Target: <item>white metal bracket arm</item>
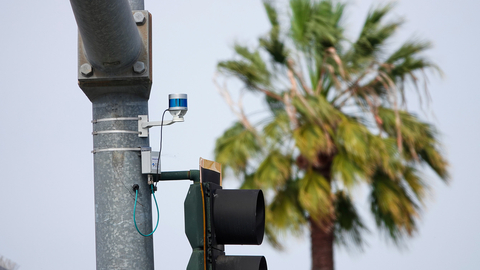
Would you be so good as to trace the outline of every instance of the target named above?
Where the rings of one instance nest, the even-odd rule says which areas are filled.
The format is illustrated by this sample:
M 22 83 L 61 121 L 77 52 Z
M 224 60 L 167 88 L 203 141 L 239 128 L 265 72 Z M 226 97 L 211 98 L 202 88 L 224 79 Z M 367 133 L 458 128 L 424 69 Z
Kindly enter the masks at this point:
M 148 122 L 148 115 L 139 115 L 138 126 L 139 137 L 148 137 L 149 133 L 148 129 L 155 126 L 165 126 L 170 125 L 177 122 L 182 122 L 184 121 L 183 117 L 175 117 L 171 120 L 157 121 Z

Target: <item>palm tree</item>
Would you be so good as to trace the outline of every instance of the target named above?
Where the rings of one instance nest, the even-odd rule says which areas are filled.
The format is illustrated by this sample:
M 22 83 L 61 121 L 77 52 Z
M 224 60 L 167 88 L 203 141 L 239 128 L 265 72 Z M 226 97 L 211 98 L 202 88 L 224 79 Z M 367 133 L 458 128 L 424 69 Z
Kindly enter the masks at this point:
M 238 44 L 234 45 L 235 55 L 233 59 L 218 63 L 218 69 L 224 76 L 239 79 L 247 91 L 256 93 L 264 98 L 268 107 L 266 117 L 256 124 L 244 112 L 242 105 L 233 101 L 225 85 L 221 85 L 215 80 L 217 87 L 239 119 L 216 142 L 215 153 L 216 159 L 243 181 L 242 188 L 262 188 L 268 196 L 266 237 L 275 247 L 281 247 L 276 236 L 280 232 L 302 233 L 307 227 L 311 236 L 312 270 L 334 270 L 333 243 L 361 247 L 363 242 L 362 236 L 367 230 L 354 204 L 353 192 L 360 187 L 367 189 L 371 212 L 380 231 L 384 231 L 396 244 L 415 233 L 429 185 L 422 171 L 430 167 L 444 182 L 448 180 L 447 162 L 442 153 L 435 127 L 406 110 L 406 89 L 416 89 L 420 99 L 429 95 L 422 85 L 428 71 L 440 71 L 437 66 L 421 54 L 432 46 L 429 42 L 411 39 L 389 53 L 387 42 L 402 24 L 402 20 L 385 20 L 393 6 L 387 5 L 374 7 L 369 12 L 358 38 L 354 41 L 347 40 L 342 22 L 346 4 L 325 0 L 290 0 L 290 9 L 287 15 L 282 16 L 270 1 L 263 1 L 272 29 L 259 39 L 258 47 L 252 48 Z
M 2 256 L 0 256 L 0 270 L 17 270 L 19 269 L 19 265 L 18 265 L 14 262 Z

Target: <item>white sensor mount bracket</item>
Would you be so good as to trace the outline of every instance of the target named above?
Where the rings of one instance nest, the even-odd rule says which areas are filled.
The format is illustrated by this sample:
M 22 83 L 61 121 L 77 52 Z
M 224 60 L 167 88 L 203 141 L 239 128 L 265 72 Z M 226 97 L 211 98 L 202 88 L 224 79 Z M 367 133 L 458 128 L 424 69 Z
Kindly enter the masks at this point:
M 169 106 L 168 110 L 173 117 L 173 120 L 162 121 L 148 122 L 148 115 L 139 115 L 138 126 L 139 137 L 148 137 L 149 133 L 148 134 L 148 129 L 155 126 L 163 126 L 170 125 L 177 122 L 184 122 L 183 116 L 187 113 L 188 109 L 187 100 L 187 94 L 169 94 Z
M 138 126 L 139 137 L 148 137 L 149 135 L 149 128 L 156 126 L 165 126 L 170 125 L 177 122 L 184 122 L 184 118 L 177 117 L 176 119 L 175 116 L 172 120 L 156 121 L 148 122 L 148 115 L 139 115 Z

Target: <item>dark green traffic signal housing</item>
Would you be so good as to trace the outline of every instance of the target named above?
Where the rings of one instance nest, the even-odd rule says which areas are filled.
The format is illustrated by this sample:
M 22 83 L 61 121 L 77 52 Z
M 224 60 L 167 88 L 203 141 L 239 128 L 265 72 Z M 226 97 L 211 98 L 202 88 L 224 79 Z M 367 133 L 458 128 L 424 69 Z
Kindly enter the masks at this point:
M 184 204 L 185 220 L 185 232 L 193 250 L 187 269 L 192 270 L 204 270 L 204 216 L 203 212 L 201 184 L 198 182 L 194 182 L 190 187 Z
M 252 269 L 267 270 L 267 266 L 265 257 L 261 256 L 226 256 L 222 255 L 216 258 L 216 270 L 241 270 Z
M 214 193 L 213 220 L 216 233 L 216 239 L 218 243 L 225 244 L 245 244 L 260 245 L 263 241 L 265 222 L 265 209 L 263 193 L 261 190 L 230 190 L 216 189 Z
M 200 182 L 194 182 L 190 187 L 185 202 L 185 232 L 193 250 L 186 270 L 267 270 L 266 258 L 262 256 L 235 256 L 225 255 L 224 246 L 229 244 L 240 245 L 260 245 L 263 240 L 265 224 L 265 206 L 263 192 L 259 190 L 223 190 L 221 184 L 221 165 L 215 162 L 201 159 Z

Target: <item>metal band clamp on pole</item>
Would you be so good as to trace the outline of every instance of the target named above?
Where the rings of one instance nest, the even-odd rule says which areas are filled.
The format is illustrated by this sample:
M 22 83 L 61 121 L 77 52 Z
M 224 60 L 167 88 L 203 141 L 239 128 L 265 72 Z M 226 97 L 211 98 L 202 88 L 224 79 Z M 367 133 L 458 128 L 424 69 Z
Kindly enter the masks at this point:
M 116 121 L 136 121 L 140 119 L 141 118 L 135 117 L 118 117 L 114 118 L 109 118 L 95 119 L 91 121 L 94 125 L 95 124 L 99 122 Z
M 137 131 L 125 130 L 105 130 L 103 131 L 94 131 L 93 130 L 92 135 L 105 134 L 139 134 L 141 133 Z
M 141 151 L 141 148 L 139 147 L 137 148 L 108 148 L 96 149 L 92 150 L 93 155 L 94 154 L 100 152 L 105 152 L 122 151 Z

